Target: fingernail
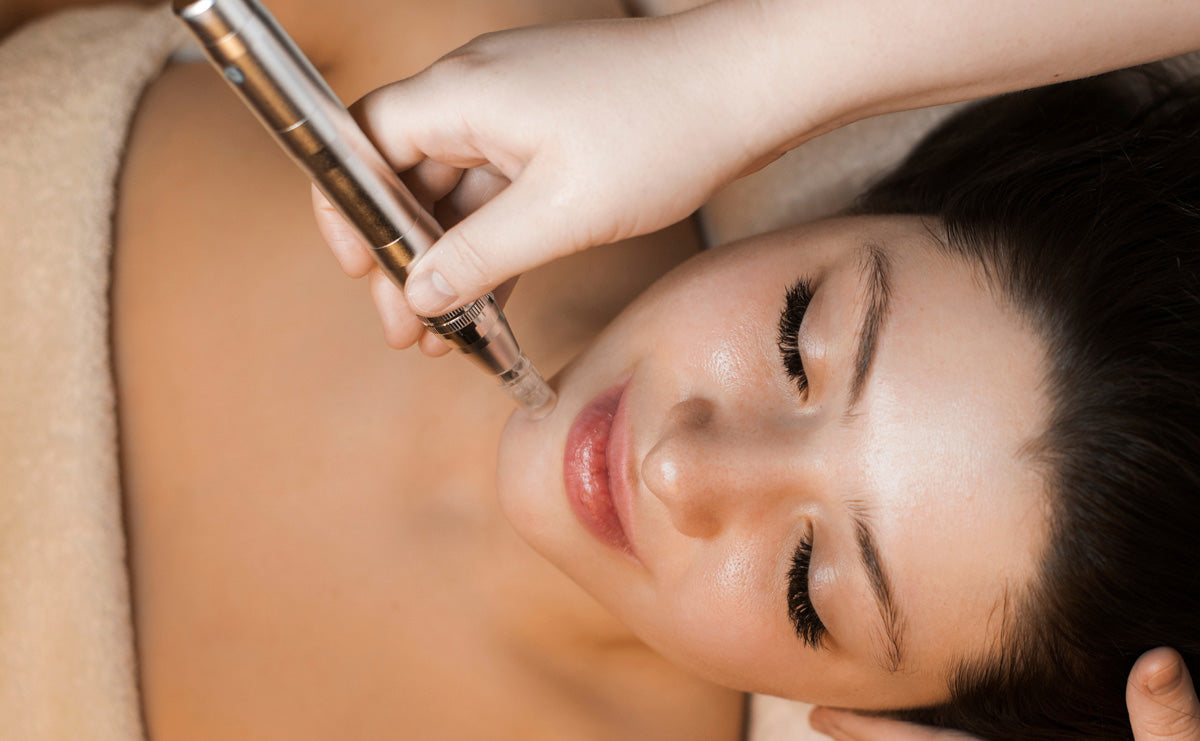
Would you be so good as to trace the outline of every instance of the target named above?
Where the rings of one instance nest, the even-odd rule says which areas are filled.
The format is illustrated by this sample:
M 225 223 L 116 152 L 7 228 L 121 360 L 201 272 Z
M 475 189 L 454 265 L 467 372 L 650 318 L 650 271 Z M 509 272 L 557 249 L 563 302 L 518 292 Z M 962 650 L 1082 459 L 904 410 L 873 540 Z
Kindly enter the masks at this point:
M 405 292 L 409 302 L 418 313 L 425 315 L 433 315 L 449 307 L 458 296 L 454 290 L 441 274 L 436 271 L 431 270 L 411 277 L 406 281 Z
M 1163 696 L 1169 694 L 1179 686 L 1182 678 L 1182 669 L 1179 661 L 1172 661 L 1169 665 L 1152 676 L 1147 681 L 1147 687 L 1152 695 Z

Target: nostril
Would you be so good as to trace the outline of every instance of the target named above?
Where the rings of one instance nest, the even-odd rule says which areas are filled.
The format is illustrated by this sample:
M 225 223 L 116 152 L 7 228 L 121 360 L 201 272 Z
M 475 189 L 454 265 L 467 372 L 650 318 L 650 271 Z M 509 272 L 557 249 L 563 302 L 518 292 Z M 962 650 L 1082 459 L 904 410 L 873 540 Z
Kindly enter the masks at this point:
M 714 403 L 700 398 L 690 398 L 671 407 L 666 416 L 666 423 L 659 439 L 642 461 L 642 478 L 646 485 L 661 499 L 669 505 L 687 494 L 685 489 L 694 483 L 687 480 L 689 476 L 694 478 L 700 432 L 709 425 L 714 415 Z
M 711 401 L 699 398 L 691 398 L 676 404 L 669 412 L 668 419 L 673 425 L 692 428 L 707 426 L 713 417 L 715 406 Z

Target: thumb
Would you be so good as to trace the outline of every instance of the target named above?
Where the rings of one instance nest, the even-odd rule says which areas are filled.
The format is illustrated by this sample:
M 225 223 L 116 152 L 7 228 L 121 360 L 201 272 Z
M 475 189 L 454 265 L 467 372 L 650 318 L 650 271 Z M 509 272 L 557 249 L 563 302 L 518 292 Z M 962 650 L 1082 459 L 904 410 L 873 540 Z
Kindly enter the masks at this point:
M 424 255 L 412 265 L 405 290 L 408 301 L 417 314 L 427 316 L 438 315 L 480 297 L 501 283 L 539 265 L 583 248 L 579 235 L 584 233 L 575 221 L 580 215 L 550 206 L 551 200 L 527 170 L 497 195 L 451 229 Z
M 1158 648 L 1144 654 L 1133 667 L 1127 687 L 1127 704 L 1136 741 L 1200 741 L 1200 707 L 1193 683 L 1181 656 L 1174 649 Z

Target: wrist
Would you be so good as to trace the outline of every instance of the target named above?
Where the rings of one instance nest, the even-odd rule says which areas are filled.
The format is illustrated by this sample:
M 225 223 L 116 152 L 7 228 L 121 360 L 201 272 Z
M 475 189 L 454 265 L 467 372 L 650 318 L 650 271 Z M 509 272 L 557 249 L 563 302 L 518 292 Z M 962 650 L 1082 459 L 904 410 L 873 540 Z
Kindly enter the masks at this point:
M 686 73 L 706 86 L 704 96 L 722 115 L 726 136 L 739 137 L 747 159 L 743 165 L 776 155 L 822 133 L 881 111 L 884 105 L 872 69 L 870 27 L 855 19 L 859 4 L 834 0 L 721 0 L 663 20 L 673 23 L 672 33 L 692 64 Z

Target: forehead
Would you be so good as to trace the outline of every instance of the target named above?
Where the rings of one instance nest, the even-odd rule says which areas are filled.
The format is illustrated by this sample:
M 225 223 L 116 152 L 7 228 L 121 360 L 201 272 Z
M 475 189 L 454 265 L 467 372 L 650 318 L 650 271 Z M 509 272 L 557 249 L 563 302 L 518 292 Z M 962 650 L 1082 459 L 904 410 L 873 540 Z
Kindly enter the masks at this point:
M 872 505 L 880 552 L 890 568 L 897 598 L 907 615 L 907 640 L 918 663 L 932 669 L 983 650 L 996 635 L 1006 597 L 1017 599 L 1034 574 L 1046 537 L 1042 481 L 1030 448 L 1047 423 L 1047 407 L 1043 384 L 1045 353 L 1037 334 L 995 295 L 978 267 L 939 250 L 923 226 L 908 225 L 878 243 L 888 254 L 892 292 L 886 324 L 876 349 L 873 367 L 855 414 L 856 458 L 848 478 Z

